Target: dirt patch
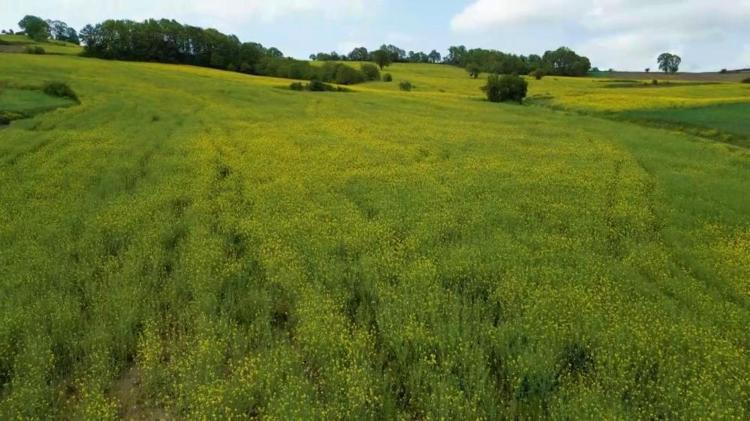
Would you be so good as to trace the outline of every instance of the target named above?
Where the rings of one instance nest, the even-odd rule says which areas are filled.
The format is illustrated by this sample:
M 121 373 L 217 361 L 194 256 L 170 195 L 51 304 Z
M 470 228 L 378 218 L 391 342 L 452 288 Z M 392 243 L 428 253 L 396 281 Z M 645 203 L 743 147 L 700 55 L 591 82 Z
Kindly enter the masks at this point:
M 141 386 L 142 382 L 140 372 L 137 367 L 132 367 L 125 371 L 119 379 L 115 381 L 110 391 L 110 395 L 118 402 L 119 408 L 119 418 L 127 420 L 171 420 L 176 419 L 165 410 L 149 404 Z

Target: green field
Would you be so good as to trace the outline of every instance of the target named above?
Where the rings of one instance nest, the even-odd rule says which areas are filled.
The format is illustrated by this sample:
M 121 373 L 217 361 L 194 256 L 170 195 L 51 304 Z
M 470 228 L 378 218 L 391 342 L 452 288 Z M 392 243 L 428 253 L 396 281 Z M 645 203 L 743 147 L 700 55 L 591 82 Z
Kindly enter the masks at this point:
M 186 66 L 102 61 L 77 57 L 12 54 L 0 56 L 0 83 L 38 86 L 51 79 L 68 82 L 82 103 L 14 122 L 0 134 L 0 418 L 102 419 L 106 418 L 439 419 L 747 419 L 750 414 L 750 155 L 746 149 L 683 133 L 601 117 L 630 110 L 685 106 L 685 119 L 695 106 L 749 102 L 747 85 L 729 84 L 660 88 L 606 88 L 599 78 L 529 80 L 533 107 L 482 102 L 481 83 L 460 69 L 438 65 L 393 65 L 394 82 L 356 85 L 350 93 L 293 92 L 287 81 Z M 728 130 L 748 124 L 731 116 L 717 119 Z M 417 86 L 412 93 L 397 90 L 402 79 Z
M 6 52 L 17 53 L 21 53 L 25 52 L 25 47 L 34 46 L 42 47 L 46 54 L 67 55 L 79 55 L 83 50 L 81 46 L 62 41 L 51 40 L 40 42 L 35 41 L 23 35 L 0 35 L 0 53 Z
M 625 118 L 668 126 L 716 132 L 716 134 L 724 133 L 738 137 L 743 146 L 750 147 L 750 103 L 737 103 L 735 104 L 725 104 L 695 108 L 672 108 L 648 110 L 640 110 L 625 112 L 621 114 Z M 706 133 L 709 137 L 713 133 Z

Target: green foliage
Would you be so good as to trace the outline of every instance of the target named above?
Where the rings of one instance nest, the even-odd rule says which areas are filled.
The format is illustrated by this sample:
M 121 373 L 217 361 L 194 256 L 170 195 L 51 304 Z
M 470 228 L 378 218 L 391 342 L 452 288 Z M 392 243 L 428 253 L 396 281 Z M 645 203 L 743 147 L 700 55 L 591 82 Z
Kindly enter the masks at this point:
M 466 70 L 469 74 L 471 78 L 476 79 L 478 78 L 481 73 L 481 69 L 479 65 L 475 63 L 471 63 L 467 65 Z
M 298 91 L 302 91 L 305 90 L 305 85 L 300 82 L 294 82 L 290 84 L 289 88 L 292 90 Z
M 365 76 L 368 81 L 376 81 L 381 80 L 380 72 L 379 68 L 375 65 L 367 63 L 363 63 L 361 66 L 361 71 Z
M 658 57 L 657 61 L 659 68 L 666 73 L 670 73 L 674 74 L 678 71 L 682 60 L 679 56 L 669 53 L 663 53 Z
M 742 80 L 741 83 L 750 83 L 750 78 L 746 78 Z
M 527 94 L 528 84 L 526 80 L 519 76 L 515 75 L 491 75 L 488 77 L 487 84 L 481 88 L 486 94 L 488 100 L 492 102 L 515 102 L 522 103 Z
M 391 82 L 393 81 L 393 77 L 392 77 L 391 73 L 385 73 L 382 78 L 383 82 Z
M 533 73 L 534 78 L 537 80 L 542 80 L 545 75 L 544 71 L 541 69 L 536 69 Z
M 67 83 L 63 82 L 55 81 L 45 82 L 43 86 L 43 92 L 46 94 L 51 96 L 70 99 L 74 101 L 79 102 L 77 94 L 72 90 Z
M 335 83 L 343 85 L 348 85 L 360 83 L 364 82 L 366 80 L 366 76 L 364 73 L 346 65 L 342 65 L 337 68 L 335 79 L 334 78 Z
M 48 23 L 36 16 L 26 15 L 22 20 L 18 22 L 18 26 L 32 39 L 36 41 L 46 41 L 50 36 L 50 29 Z
M 39 46 L 35 46 L 31 45 L 33 46 L 27 46 L 24 51 L 28 54 L 41 55 L 45 54 L 46 53 L 45 49 Z
M 547 74 L 558 76 L 583 76 L 587 75 L 591 67 L 590 60 L 586 57 L 580 56 L 570 49 L 566 47 L 561 47 L 554 51 L 547 51 L 542 58 L 542 64 Z
M 402 91 L 411 92 L 414 87 L 410 81 L 401 81 L 399 84 L 399 89 Z
M 391 54 L 387 51 L 383 49 L 381 49 L 371 53 L 371 58 L 374 63 L 377 64 L 381 71 L 385 67 L 390 65 L 393 62 Z

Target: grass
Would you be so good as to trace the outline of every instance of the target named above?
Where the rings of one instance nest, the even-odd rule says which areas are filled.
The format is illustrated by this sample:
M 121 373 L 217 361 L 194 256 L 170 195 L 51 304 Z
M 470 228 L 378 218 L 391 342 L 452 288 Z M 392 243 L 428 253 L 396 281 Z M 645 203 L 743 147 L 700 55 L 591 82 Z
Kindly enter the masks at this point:
M 462 70 L 441 66 L 396 65 L 389 68 L 396 83 L 367 83 L 342 96 L 275 89 L 290 82 L 185 66 L 100 61 L 76 57 L 16 55 L 0 61 L 0 74 L 8 83 L 41 85 L 46 80 L 63 80 L 77 92 L 82 104 L 17 122 L 0 132 L 0 380 L 0 418 L 167 418 L 482 418 L 695 418 L 746 419 L 750 414 L 750 288 L 750 199 L 750 155 L 747 150 L 679 133 L 539 107 L 480 102 L 482 81 L 471 80 Z M 533 93 L 551 92 L 557 105 L 612 110 L 733 101 L 745 92 L 731 84 L 663 89 L 606 89 L 591 81 L 549 77 L 529 83 Z M 402 79 L 420 87 L 410 94 L 397 90 Z M 620 95 L 627 106 L 610 99 Z
M 30 115 L 66 106 L 72 105 L 74 102 L 68 99 L 46 95 L 41 89 L 29 89 L 7 88 L 0 88 L 0 112 L 9 112 Z
M 750 123 L 748 119 L 750 112 L 750 103 L 738 103 L 736 104 L 725 104 L 696 108 L 673 108 L 636 110 L 623 113 L 619 115 L 624 118 L 648 123 L 692 131 L 706 137 L 713 137 L 725 135 L 731 136 L 727 141 L 733 141 L 750 148 Z
M 8 52 L 15 53 L 24 53 L 26 48 L 32 46 L 42 47 L 46 54 L 69 55 L 79 55 L 83 50 L 81 46 L 62 41 L 51 40 L 43 42 L 38 42 L 33 40 L 28 37 L 21 35 L 0 35 L 0 53 Z

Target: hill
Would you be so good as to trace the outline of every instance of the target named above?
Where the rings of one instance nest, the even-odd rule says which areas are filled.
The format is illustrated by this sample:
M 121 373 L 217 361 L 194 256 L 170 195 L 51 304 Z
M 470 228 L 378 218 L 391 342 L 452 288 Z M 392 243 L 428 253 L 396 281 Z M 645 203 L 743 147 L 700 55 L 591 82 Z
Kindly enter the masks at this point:
M 750 414 L 750 285 L 750 154 L 747 149 L 677 130 L 650 127 L 628 112 L 681 110 L 749 104 L 747 84 L 626 86 L 615 80 L 554 78 L 530 79 L 530 106 L 492 104 L 481 100 L 481 80 L 470 79 L 462 69 L 436 65 L 393 65 L 394 81 L 359 84 L 346 93 L 294 92 L 288 81 L 186 66 L 92 60 L 75 56 L 2 55 L 0 75 L 6 86 L 38 86 L 49 80 L 63 80 L 76 91 L 82 103 L 19 120 L 0 131 L 0 346 L 0 418 L 344 418 L 348 419 L 435 418 L 461 419 L 534 418 L 747 418 Z M 415 84 L 412 93 L 397 89 L 403 79 Z M 726 122 L 698 122 L 701 131 Z M 9 103 L 0 92 L 0 111 Z
M 27 47 L 40 47 L 44 49 L 45 53 L 50 54 L 75 55 L 80 54 L 83 50 L 81 46 L 62 41 L 52 40 L 44 42 L 38 42 L 33 40 L 28 37 L 21 35 L 0 35 L 0 53 L 21 53 L 25 52 Z

